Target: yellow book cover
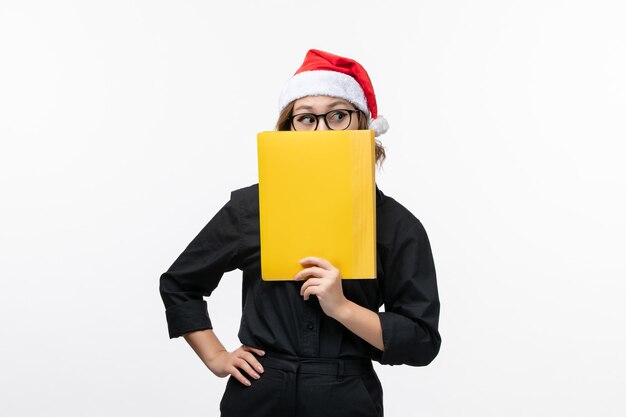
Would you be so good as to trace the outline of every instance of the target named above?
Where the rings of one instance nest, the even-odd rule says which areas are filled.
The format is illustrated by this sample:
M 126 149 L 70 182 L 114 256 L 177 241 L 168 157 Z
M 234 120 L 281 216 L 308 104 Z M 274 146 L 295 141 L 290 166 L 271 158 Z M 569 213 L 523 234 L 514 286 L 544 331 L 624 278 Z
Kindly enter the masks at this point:
M 258 155 L 261 267 L 263 280 L 291 280 L 303 268 L 298 261 L 308 256 L 325 258 L 340 270 L 342 279 L 376 279 L 376 229 L 375 172 L 374 168 L 375 152 L 374 132 L 369 130 L 345 130 L 341 131 L 284 131 L 262 132 L 257 135 Z

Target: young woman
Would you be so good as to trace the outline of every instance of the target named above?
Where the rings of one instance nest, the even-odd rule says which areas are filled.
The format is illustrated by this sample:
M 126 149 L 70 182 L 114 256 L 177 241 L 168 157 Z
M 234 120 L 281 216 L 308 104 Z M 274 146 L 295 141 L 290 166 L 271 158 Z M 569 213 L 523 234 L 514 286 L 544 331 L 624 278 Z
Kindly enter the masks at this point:
M 258 188 L 257 184 L 232 191 L 229 199 L 160 278 L 160 293 L 165 305 L 170 339 L 183 336 L 208 368 L 219 377 L 230 376 L 219 407 L 223 416 L 383 416 L 382 388 L 371 361 L 392 365 L 426 366 L 437 356 L 441 341 L 438 331 L 439 303 L 435 270 L 429 239 L 422 224 L 410 211 L 376 187 L 377 280 L 341 280 L 341 272 L 327 260 L 312 256 L 300 260 L 303 268 L 292 281 L 269 282 L 261 280 L 259 230 Z M 378 137 L 388 129 L 387 122 L 378 113 L 373 87 L 365 70 L 356 61 L 317 50 L 309 50 L 300 68 L 284 87 L 279 100 L 280 113 L 277 124 L 278 130 L 373 129 Z M 210 296 L 225 272 L 237 269 L 243 270 L 242 317 L 238 336 L 243 345 L 233 351 L 226 350 L 213 331 L 204 296 Z M 376 160 L 380 165 L 386 154 L 377 139 Z

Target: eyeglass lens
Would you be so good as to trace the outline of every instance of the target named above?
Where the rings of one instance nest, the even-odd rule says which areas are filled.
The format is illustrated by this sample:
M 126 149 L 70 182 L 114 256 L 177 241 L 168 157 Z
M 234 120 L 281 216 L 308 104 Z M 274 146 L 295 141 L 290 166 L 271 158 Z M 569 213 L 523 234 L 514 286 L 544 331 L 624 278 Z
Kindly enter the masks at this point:
M 332 130 L 344 130 L 351 124 L 351 111 L 341 109 L 336 110 L 321 115 L 317 115 L 310 113 L 305 113 L 294 115 L 292 119 L 292 123 L 295 130 L 313 130 L 317 129 L 320 117 L 323 117 L 328 128 Z

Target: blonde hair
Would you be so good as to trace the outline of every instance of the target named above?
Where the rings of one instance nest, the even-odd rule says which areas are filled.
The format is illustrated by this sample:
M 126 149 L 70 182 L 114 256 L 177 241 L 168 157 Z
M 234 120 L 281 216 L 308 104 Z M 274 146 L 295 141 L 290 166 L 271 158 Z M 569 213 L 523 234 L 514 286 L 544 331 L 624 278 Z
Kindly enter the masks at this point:
M 289 119 L 292 115 L 292 112 L 294 107 L 295 101 L 291 101 L 281 112 L 276 123 L 276 130 L 281 131 L 287 131 L 291 130 L 291 124 Z M 377 139 L 375 139 L 375 161 L 380 167 L 386 157 L 385 150 L 381 142 Z M 368 123 L 367 119 L 363 114 L 359 114 L 358 130 L 368 130 Z

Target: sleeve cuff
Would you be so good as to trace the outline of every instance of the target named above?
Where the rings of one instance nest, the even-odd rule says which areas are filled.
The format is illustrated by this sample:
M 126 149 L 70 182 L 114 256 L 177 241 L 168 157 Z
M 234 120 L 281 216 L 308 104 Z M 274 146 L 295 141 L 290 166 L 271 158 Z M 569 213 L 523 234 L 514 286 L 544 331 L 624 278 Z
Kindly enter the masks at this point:
M 379 362 L 382 364 L 390 364 L 388 365 L 402 364 L 404 355 L 396 347 L 404 346 L 411 343 L 415 335 L 405 335 L 407 327 L 399 326 L 396 322 L 398 318 L 393 313 L 385 312 L 378 312 L 381 322 L 384 350 L 380 356 Z
M 179 337 L 185 333 L 198 330 L 209 329 L 213 329 L 208 313 L 206 300 L 193 300 L 180 304 L 176 305 L 166 309 L 166 317 L 168 325 L 168 330 L 170 339 Z
M 382 330 L 384 350 L 378 360 L 381 364 L 390 365 L 399 365 L 404 364 L 412 366 L 424 366 L 429 364 L 438 354 L 440 343 L 440 338 L 436 330 L 433 335 L 431 332 L 422 330 L 420 325 L 407 317 L 391 312 L 379 312 Z

